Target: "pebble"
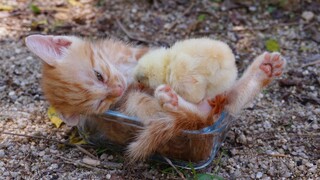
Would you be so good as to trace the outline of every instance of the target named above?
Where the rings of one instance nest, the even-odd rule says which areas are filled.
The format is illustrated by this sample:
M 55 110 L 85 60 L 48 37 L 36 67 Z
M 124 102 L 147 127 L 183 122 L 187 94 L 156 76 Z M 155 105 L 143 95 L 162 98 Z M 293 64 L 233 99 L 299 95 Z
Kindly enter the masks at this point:
M 312 163 L 308 162 L 305 164 L 305 165 L 310 168 L 314 166 Z
M 111 179 L 111 174 L 107 174 L 106 177 L 106 179 Z
M 0 92 L 5 90 L 6 88 L 5 84 L 4 86 L 0 86 Z
M 256 179 L 257 177 L 258 179 L 262 177 L 263 175 L 263 173 L 262 172 L 258 172 L 256 175 Z
M 85 159 L 84 157 L 82 161 L 84 161 L 82 162 L 89 165 L 96 166 L 100 165 L 100 161 L 98 160 L 93 159 L 88 157 L 85 157 Z
M 103 153 L 100 157 L 101 160 L 107 160 L 108 156 L 107 154 Z
M 309 21 L 313 19 L 314 15 L 314 13 L 310 11 L 305 11 L 302 13 L 302 17 L 307 21 Z
M 312 126 L 311 127 L 315 130 L 319 129 L 319 128 L 318 124 L 314 124 L 316 123 L 312 124 Z
M 44 156 L 45 155 L 45 151 L 40 151 L 39 154 L 39 156 Z
M 113 159 L 113 155 L 109 155 L 111 156 L 108 156 L 108 160 L 112 160 Z
M 53 164 L 49 167 L 52 169 L 57 169 L 58 168 L 58 164 Z
M 0 149 L 0 158 L 2 158 L 6 155 L 5 154 L 4 150 Z
M 241 134 L 237 139 L 238 143 L 245 144 L 247 143 L 247 140 L 245 135 L 243 134 Z
M 271 123 L 269 121 L 265 121 L 263 124 L 263 127 L 266 129 L 270 129 L 271 127 Z

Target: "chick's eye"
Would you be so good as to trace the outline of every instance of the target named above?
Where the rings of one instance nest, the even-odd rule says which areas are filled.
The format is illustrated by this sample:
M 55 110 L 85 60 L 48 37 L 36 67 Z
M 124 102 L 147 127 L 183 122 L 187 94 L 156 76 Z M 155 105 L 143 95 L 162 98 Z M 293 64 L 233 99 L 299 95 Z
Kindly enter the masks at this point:
M 99 81 L 103 82 L 104 80 L 103 76 L 98 72 L 96 71 L 94 71 L 96 76 Z

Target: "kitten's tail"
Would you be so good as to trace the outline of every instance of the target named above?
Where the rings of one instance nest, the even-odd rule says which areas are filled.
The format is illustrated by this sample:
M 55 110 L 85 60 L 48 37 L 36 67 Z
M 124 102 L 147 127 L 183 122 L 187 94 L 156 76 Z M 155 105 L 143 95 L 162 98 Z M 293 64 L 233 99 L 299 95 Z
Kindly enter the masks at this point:
M 171 139 L 176 136 L 180 134 L 182 130 L 193 130 L 200 129 L 209 125 L 213 124 L 214 120 L 215 119 L 211 118 L 205 119 L 197 115 L 192 112 L 184 111 L 177 112 L 170 112 L 169 115 L 167 114 L 157 119 L 155 119 L 138 135 L 137 139 L 128 146 L 128 157 L 130 158 L 129 162 L 134 162 L 138 160 L 144 160 L 153 153 L 159 148 L 166 143 Z

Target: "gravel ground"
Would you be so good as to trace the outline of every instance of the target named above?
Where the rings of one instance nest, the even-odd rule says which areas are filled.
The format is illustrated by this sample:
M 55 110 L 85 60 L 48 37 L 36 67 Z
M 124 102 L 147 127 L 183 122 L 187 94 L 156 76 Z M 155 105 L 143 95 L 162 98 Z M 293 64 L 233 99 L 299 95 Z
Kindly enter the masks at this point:
M 11 133 L 26 134 L 33 137 L 18 136 L 10 134 L 0 134 L 0 179 L 55 179 L 59 178 L 74 179 L 92 179 L 96 178 L 117 179 L 178 179 L 182 178 L 173 170 L 164 171 L 170 167 L 150 162 L 127 165 L 122 154 L 106 151 L 101 154 L 91 147 L 84 147 L 85 151 L 80 148 L 63 144 L 68 141 L 71 129 L 65 126 L 58 129 L 53 126 L 46 116 L 47 104 L 43 96 L 39 82 L 41 75 L 39 59 L 34 56 L 25 47 L 23 39 L 26 35 L 34 33 L 51 34 L 73 34 L 96 38 L 110 36 L 132 42 L 150 45 L 171 45 L 175 40 L 191 37 L 207 36 L 225 41 L 231 46 L 237 57 L 237 63 L 241 73 L 254 57 L 266 50 L 266 42 L 271 39 L 276 40 L 281 52 L 288 62 L 286 73 L 260 94 L 256 99 L 241 115 L 227 136 L 226 140 L 215 161 L 208 167 L 198 172 L 215 174 L 228 179 L 277 179 L 281 178 L 298 179 L 320 179 L 320 71 L 319 67 L 320 51 L 320 3 L 316 1 L 305 1 L 293 0 L 281 1 L 274 0 L 269 3 L 260 3 L 248 0 L 240 1 L 217 0 L 192 2 L 187 0 L 169 1 L 154 0 L 133 2 L 124 0 L 106 1 L 80 0 L 82 1 L 51 1 L 45 0 L 32 2 L 41 10 L 38 15 L 35 5 L 32 12 L 29 0 L 0 0 L 0 13 L 0 130 Z M 94 157 L 88 158 L 91 153 L 103 164 L 97 165 Z M 183 171 L 186 177 L 192 177 L 192 172 Z

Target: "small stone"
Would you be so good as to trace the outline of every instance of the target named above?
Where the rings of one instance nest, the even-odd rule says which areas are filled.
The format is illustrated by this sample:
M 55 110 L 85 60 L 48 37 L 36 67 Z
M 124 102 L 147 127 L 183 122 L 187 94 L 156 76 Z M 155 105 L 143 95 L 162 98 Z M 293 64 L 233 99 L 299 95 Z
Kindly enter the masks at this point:
M 111 156 L 108 156 L 108 160 L 112 160 L 113 159 L 113 155 L 109 155 Z
M 130 11 L 133 13 L 136 13 L 137 11 L 138 10 L 134 8 Z
M 107 174 L 106 177 L 106 179 L 111 179 L 111 174 Z
M 39 156 L 41 156 L 41 157 L 45 155 L 45 151 L 41 151 L 40 153 L 39 151 Z
M 49 167 L 51 167 L 51 169 L 57 169 L 58 168 L 58 164 L 53 164 Z
M 315 130 L 319 129 L 319 128 L 318 124 L 312 124 L 312 126 L 311 127 Z
M 314 166 L 312 163 L 308 162 L 305 164 L 305 165 L 310 168 Z
M 14 91 L 10 91 L 8 95 L 11 96 L 15 95 L 15 92 Z
M 96 166 L 100 165 L 100 161 L 98 160 L 92 159 L 88 157 L 85 157 L 85 159 L 84 157 L 82 161 L 84 161 L 82 162 L 89 165 Z
M 262 172 L 258 172 L 256 175 L 256 178 L 260 178 L 264 175 L 263 174 Z
M 3 151 L 1 148 L 0 153 L 0 158 L 3 158 L 5 155 L 4 149 Z
M 314 166 L 310 168 L 309 167 L 308 172 L 313 173 L 315 173 L 317 169 L 317 166 Z
M 265 121 L 263 124 L 263 127 L 266 129 L 270 129 L 271 127 L 271 123 L 269 121 Z
M 6 86 L 0 86 L 0 92 L 4 91 L 6 88 Z
M 313 19 L 314 15 L 314 13 L 310 11 L 304 11 L 302 14 L 302 18 L 303 18 L 307 21 L 309 21 Z
M 249 10 L 253 12 L 255 12 L 257 9 L 257 7 L 255 6 L 249 6 Z
M 10 175 L 14 178 L 18 178 L 16 177 L 20 174 L 17 172 L 10 172 Z
M 103 153 L 100 157 L 101 160 L 107 160 L 108 156 L 107 154 Z
M 234 147 L 232 150 L 231 148 L 231 153 L 233 156 L 237 154 L 238 152 Z
M 302 165 L 297 168 L 303 172 L 305 172 L 306 169 L 304 165 Z
M 18 54 L 22 53 L 21 52 L 21 49 L 15 49 L 15 53 Z

